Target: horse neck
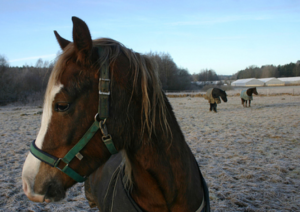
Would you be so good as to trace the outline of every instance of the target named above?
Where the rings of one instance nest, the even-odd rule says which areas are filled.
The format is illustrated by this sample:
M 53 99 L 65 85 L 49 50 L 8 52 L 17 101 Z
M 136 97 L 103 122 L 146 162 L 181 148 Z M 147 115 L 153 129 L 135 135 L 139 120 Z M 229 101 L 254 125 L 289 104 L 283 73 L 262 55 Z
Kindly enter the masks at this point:
M 171 208 L 175 208 L 184 210 L 188 209 L 195 210 L 198 208 L 203 196 L 202 192 L 198 167 L 193 155 L 188 146 L 177 122 L 169 102 L 167 102 L 167 118 L 172 135 L 169 135 L 160 129 L 160 123 L 156 123 L 157 128 L 155 134 L 153 132 L 150 143 L 146 134 L 144 144 L 136 151 L 126 150 L 127 156 L 129 158 L 132 171 L 132 179 L 133 183 L 132 192 L 132 196 L 136 203 L 142 207 L 145 211 L 167 211 Z
M 222 99 L 227 96 L 222 92 L 222 91 L 218 89 L 214 89 L 212 93 L 213 96 L 217 98 L 217 97 L 221 97 Z
M 214 87 L 212 91 L 212 95 L 214 98 L 218 98 L 220 95 L 220 93 L 218 89 L 215 88 Z
M 247 91 L 247 95 L 250 96 L 252 96 L 253 90 L 254 89 L 248 89 Z

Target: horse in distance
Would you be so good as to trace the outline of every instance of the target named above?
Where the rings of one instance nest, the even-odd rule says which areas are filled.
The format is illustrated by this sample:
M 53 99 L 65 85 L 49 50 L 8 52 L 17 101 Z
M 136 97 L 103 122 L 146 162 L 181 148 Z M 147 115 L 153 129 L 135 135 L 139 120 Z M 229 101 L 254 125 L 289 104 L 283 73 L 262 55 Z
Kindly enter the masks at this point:
M 249 101 L 249 107 L 251 107 L 251 100 L 253 100 L 253 98 L 252 94 L 255 93 L 253 94 L 258 95 L 258 93 L 256 89 L 256 87 L 252 88 L 251 88 L 244 90 L 242 90 L 240 95 L 241 99 L 241 105 L 242 103 L 243 107 L 247 107 L 247 101 Z
M 207 90 L 206 94 L 205 99 L 207 99 L 210 105 L 210 109 L 208 110 L 212 111 L 217 112 L 217 104 L 220 104 L 221 102 L 220 97 L 225 102 L 227 102 L 227 95 L 225 91 L 221 89 L 217 88 L 211 88 Z

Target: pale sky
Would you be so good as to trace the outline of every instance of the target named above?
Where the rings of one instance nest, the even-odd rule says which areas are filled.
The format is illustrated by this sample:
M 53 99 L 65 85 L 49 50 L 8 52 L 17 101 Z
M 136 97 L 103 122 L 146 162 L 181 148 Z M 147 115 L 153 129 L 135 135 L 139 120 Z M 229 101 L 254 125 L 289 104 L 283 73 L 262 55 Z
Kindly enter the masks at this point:
M 127 47 L 141 53 L 156 52 L 169 53 L 178 67 L 185 68 L 191 73 L 198 73 L 203 69 L 214 69 L 218 75 L 230 75 L 251 65 L 283 65 L 300 60 L 300 0 L 213 0 L 209 1 L 173 0 L 145 0 L 141 1 L 133 0 L 104 0 L 58 0 L 47 1 L 43 0 L 0 0 L 0 54 L 5 55 L 9 62 L 10 66 L 35 65 L 38 58 L 49 61 L 53 60 L 60 49 L 53 32 L 55 29 L 64 38 L 72 41 L 72 24 L 71 17 L 76 16 L 85 21 L 89 27 L 92 38 L 109 37 L 122 43 Z

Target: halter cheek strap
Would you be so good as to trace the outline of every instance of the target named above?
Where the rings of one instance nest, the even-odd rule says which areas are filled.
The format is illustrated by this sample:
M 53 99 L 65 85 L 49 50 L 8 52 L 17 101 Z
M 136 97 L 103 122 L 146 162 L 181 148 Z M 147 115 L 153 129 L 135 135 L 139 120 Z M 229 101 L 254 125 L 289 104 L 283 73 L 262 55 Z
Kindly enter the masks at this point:
M 58 158 L 45 152 L 37 147 L 35 144 L 35 140 L 31 143 L 30 150 L 31 153 L 37 158 L 51 166 L 57 168 L 68 175 L 76 181 L 78 182 L 82 182 L 86 180 L 86 177 L 83 177 L 69 167 L 69 163 L 73 160 L 74 157 L 77 157 L 80 161 L 83 157 L 80 153 L 80 152 L 90 140 L 98 130 L 99 128 L 99 122 L 95 121 L 92 125 L 84 135 L 74 147 L 62 158 Z M 61 161 L 66 164 L 62 169 L 58 167 Z
M 45 152 L 37 147 L 35 144 L 35 139 L 32 143 L 30 147 L 30 152 L 37 158 L 53 167 L 55 167 L 69 176 L 73 179 L 78 182 L 84 182 L 87 178 L 80 175 L 68 166 L 75 156 L 81 161 L 83 157 L 80 152 L 86 145 L 95 134 L 98 131 L 99 127 L 103 135 L 102 140 L 111 154 L 115 154 L 118 152 L 115 147 L 111 135 L 107 132 L 106 120 L 109 116 L 109 107 L 110 85 L 109 70 L 109 66 L 106 62 L 105 64 L 101 66 L 99 82 L 99 101 L 98 112 L 95 117 L 95 121 L 75 146 L 62 158 L 58 158 Z M 58 167 L 61 161 L 66 164 L 62 169 Z M 98 49 L 99 57 L 103 50 L 103 49 L 99 47 Z
M 100 71 L 99 84 L 98 88 L 99 92 L 99 96 L 98 113 L 95 117 L 95 120 L 100 119 L 100 122 L 99 127 L 103 135 L 102 140 L 111 154 L 115 154 L 118 152 L 115 147 L 110 134 L 109 135 L 107 129 L 106 124 L 106 120 L 109 116 L 109 108 L 110 84 L 109 67 L 108 63 L 104 63 L 106 64 L 103 64 Z M 98 48 L 98 55 L 102 55 L 103 48 Z

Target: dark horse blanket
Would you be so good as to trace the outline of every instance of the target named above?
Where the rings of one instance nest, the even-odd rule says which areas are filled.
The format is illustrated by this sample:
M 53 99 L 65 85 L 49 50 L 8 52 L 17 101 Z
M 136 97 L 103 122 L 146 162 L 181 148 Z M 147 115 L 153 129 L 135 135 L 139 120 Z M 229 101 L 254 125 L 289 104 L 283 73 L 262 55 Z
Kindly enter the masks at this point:
M 212 104 L 217 103 L 217 104 L 221 103 L 220 97 L 214 98 L 212 94 L 212 92 L 214 88 L 211 88 L 207 90 L 206 94 L 205 99 L 207 99 L 210 104 Z
M 115 154 L 117 155 L 112 155 L 110 159 L 106 162 L 104 166 L 99 168 L 91 175 L 89 177 L 85 183 L 85 193 L 86 197 L 89 201 L 90 207 L 97 205 L 97 206 L 101 212 L 142 212 L 143 210 L 135 203 L 126 187 L 126 179 L 124 173 L 124 165 L 121 153 Z M 205 196 L 204 198 L 205 206 L 201 211 L 205 212 L 210 211 L 209 197 L 208 190 L 206 183 L 200 171 L 202 185 L 203 183 Z M 197 212 L 201 212 L 198 209 Z
M 105 212 L 117 211 L 132 212 L 143 212 L 136 204 L 131 197 L 127 189 L 125 189 L 124 166 L 122 159 L 121 153 L 117 154 L 112 156 L 106 163 L 103 168 L 97 169 L 88 179 L 85 184 L 85 191 L 87 199 L 91 202 L 96 203 L 96 204 L 100 211 Z

